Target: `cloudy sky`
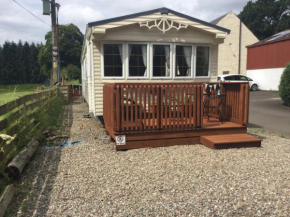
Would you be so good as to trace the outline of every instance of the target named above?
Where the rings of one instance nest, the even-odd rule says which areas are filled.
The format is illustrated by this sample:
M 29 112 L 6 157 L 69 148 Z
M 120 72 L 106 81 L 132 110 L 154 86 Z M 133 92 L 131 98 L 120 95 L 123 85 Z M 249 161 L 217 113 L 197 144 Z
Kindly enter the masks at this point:
M 108 0 L 56 0 L 61 5 L 59 13 L 59 24 L 65 24 L 72 23 L 77 25 L 84 34 L 86 24 L 89 22 L 95 21 L 128 14 L 144 11 L 161 7 L 167 7 L 174 10 L 206 21 L 210 21 L 230 11 L 234 11 L 237 15 L 245 5 L 248 0 L 185 0 L 181 1 L 165 0 Z M 18 40 L 33 42 L 44 42 L 44 35 L 50 30 L 50 26 L 45 24 L 34 17 L 18 5 L 12 0 L 0 0 L 1 5 L 0 10 L 0 44 L 3 44 L 7 40 L 19 42 Z M 51 23 L 50 17 L 42 15 L 42 0 L 16 0 L 18 3 L 49 24 Z

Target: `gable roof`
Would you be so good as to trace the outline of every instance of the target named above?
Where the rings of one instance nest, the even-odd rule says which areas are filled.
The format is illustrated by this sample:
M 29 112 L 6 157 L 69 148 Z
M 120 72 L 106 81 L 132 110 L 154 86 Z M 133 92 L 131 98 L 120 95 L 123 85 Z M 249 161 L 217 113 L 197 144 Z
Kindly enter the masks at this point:
M 175 15 L 189 20 L 195 22 L 197 22 L 206 26 L 222 31 L 228 33 L 230 33 L 230 30 L 216 25 L 205 21 L 200 20 L 196 18 L 183 14 L 167 8 L 165 7 L 161 8 L 160 8 L 142 12 L 132 14 L 118 17 L 102 20 L 88 23 L 88 26 L 91 27 L 102 25 L 112 22 L 123 21 L 121 20 L 136 18 L 136 17 L 149 15 L 155 13 L 166 14 L 170 13 Z
M 230 12 L 227 13 L 215 19 L 210 22 L 212 24 L 217 25 L 218 22 L 223 19 L 226 15 L 230 13 Z

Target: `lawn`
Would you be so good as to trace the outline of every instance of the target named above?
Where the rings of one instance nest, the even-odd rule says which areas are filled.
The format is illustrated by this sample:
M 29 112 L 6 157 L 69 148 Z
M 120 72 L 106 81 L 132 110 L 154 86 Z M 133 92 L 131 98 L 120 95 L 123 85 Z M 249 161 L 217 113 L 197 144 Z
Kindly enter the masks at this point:
M 69 80 L 65 82 L 65 85 L 72 85 L 70 84 L 75 85 L 80 84 L 80 81 L 78 80 Z
M 0 105 L 4 104 L 8 102 L 16 99 L 22 96 L 36 92 L 37 87 L 43 87 L 43 85 L 41 84 L 17 84 L 13 85 L 0 85 Z

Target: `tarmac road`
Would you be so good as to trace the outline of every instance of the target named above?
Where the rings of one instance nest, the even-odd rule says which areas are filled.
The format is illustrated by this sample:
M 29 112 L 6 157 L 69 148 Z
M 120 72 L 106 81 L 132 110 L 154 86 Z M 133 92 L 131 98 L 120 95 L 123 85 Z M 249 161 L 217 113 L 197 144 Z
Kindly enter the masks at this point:
M 250 91 L 250 100 L 249 127 L 256 128 L 263 128 L 267 130 L 284 136 L 290 139 L 290 107 L 285 106 L 282 101 L 277 91 Z

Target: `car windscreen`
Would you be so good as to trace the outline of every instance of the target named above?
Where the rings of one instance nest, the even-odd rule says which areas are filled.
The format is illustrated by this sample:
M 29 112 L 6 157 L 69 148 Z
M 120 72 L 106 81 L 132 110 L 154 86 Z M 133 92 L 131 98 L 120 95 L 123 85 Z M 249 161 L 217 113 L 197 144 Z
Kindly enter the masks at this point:
M 249 80 L 247 81 L 253 81 L 251 78 L 247 77 L 245 77 Z

